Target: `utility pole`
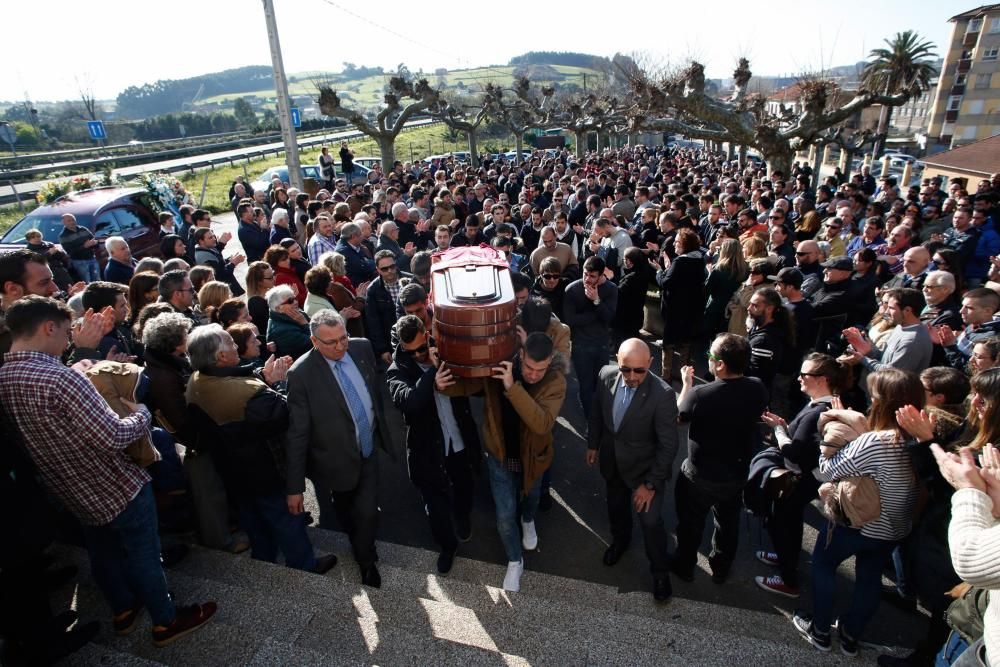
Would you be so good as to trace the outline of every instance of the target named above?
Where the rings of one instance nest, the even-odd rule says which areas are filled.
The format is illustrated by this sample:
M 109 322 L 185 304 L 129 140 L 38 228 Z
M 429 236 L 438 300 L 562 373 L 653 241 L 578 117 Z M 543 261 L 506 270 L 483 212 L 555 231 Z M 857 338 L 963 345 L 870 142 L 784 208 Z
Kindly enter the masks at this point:
M 264 9 L 272 60 L 273 72 L 276 87 L 279 122 L 284 143 L 290 184 L 303 193 L 304 188 L 295 129 L 291 117 L 289 92 L 283 64 L 273 4 L 273 0 L 262 0 Z

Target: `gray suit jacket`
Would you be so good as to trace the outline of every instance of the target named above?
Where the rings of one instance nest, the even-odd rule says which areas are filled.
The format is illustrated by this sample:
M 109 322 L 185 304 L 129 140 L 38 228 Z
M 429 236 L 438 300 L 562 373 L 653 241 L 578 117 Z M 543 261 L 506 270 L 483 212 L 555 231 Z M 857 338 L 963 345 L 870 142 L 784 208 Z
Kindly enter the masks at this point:
M 290 420 L 286 442 L 288 495 L 304 493 L 306 476 L 319 480 L 332 491 L 346 491 L 356 487 L 361 471 L 361 456 L 353 418 L 345 398 L 326 360 L 318 350 L 314 349 L 298 359 L 289 370 L 287 378 L 288 391 L 287 398 Z M 379 387 L 373 349 L 368 339 L 350 338 L 348 352 L 360 370 L 370 393 L 375 419 L 374 444 L 395 458 L 390 430 L 384 414 L 382 396 Z
M 634 489 L 648 480 L 659 489 L 671 476 L 673 463 L 678 449 L 678 437 L 676 396 L 672 388 L 650 371 L 637 389 L 617 432 L 613 432 L 613 393 L 620 379 L 617 365 L 612 364 L 604 367 L 600 372 L 597 390 L 598 406 L 589 417 L 588 448 L 599 450 L 601 474 L 608 480 L 613 476 L 616 469 L 627 485 Z

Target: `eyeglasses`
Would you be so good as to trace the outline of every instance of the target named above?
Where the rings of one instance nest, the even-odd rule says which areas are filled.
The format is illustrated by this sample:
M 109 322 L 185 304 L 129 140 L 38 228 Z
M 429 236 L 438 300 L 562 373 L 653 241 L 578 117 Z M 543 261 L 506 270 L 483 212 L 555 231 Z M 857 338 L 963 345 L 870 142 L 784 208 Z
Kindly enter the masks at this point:
M 710 351 L 707 352 L 706 353 L 706 357 L 710 360 L 718 362 L 722 360 Z
M 392 264 L 394 265 L 386 265 L 379 267 L 378 266 L 378 271 L 381 272 L 387 272 L 396 270 L 397 267 L 396 264 Z
M 541 276 L 543 280 L 557 280 L 561 277 L 560 276 L 559 274 L 542 274 Z
M 799 377 L 822 377 L 825 375 L 821 373 L 807 372 L 802 372 L 798 373 Z
M 316 341 L 324 345 L 336 346 L 347 345 L 349 342 L 349 337 L 345 335 L 339 338 L 327 341 L 314 336 L 313 337 Z
M 623 375 L 630 374 L 643 375 L 647 373 L 649 369 L 643 368 L 634 368 L 622 366 L 618 368 Z
M 407 351 L 413 354 L 422 354 L 428 352 L 429 347 L 426 343 L 422 345 L 412 349 L 408 349 Z
M 923 288 L 921 289 L 926 290 L 944 287 L 944 285 L 942 284 L 924 284 Z
M 283 305 L 292 305 L 296 303 L 296 298 L 294 297 L 290 297 L 283 302 Z
M 811 254 L 810 252 L 800 251 L 796 251 L 794 255 L 804 257 Z
M 272 274 L 262 275 L 261 278 L 263 280 L 274 280 L 275 277 L 273 273 Z
M 774 220 L 782 220 L 785 218 L 782 216 L 777 216 L 771 215 L 773 216 L 769 216 L 769 219 Z

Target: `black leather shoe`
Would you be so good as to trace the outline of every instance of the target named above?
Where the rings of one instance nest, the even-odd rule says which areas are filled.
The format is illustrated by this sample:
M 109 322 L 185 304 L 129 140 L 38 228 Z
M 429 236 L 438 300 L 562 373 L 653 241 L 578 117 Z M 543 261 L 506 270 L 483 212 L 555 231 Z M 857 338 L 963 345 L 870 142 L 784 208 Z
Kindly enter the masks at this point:
M 377 568 L 374 564 L 369 567 L 361 569 L 361 576 L 362 584 L 374 588 L 380 588 L 381 584 L 381 577 Z
M 660 578 L 654 579 L 653 593 L 654 599 L 658 602 L 665 602 L 672 594 L 672 588 L 670 582 L 669 577 L 664 577 Z
M 326 573 L 330 570 L 337 564 L 338 560 L 336 554 L 328 554 L 330 555 L 323 556 L 316 559 L 316 563 L 312 571 L 317 574 L 321 575 Z
M 455 528 L 456 536 L 460 542 L 465 543 L 471 540 L 472 532 L 471 521 L 470 517 L 456 517 L 455 524 Z
M 607 566 L 614 566 L 619 561 L 621 557 L 628 549 L 627 545 L 620 545 L 617 543 L 613 543 L 605 550 L 603 557 L 603 563 Z
M 690 583 L 694 581 L 694 574 L 692 570 L 685 570 L 679 567 L 675 560 L 671 560 L 670 566 L 669 568 L 671 573 L 672 573 L 684 582 Z
M 457 549 L 449 549 L 447 550 L 442 550 L 437 560 L 437 569 L 440 574 L 445 574 L 449 573 L 453 566 Z

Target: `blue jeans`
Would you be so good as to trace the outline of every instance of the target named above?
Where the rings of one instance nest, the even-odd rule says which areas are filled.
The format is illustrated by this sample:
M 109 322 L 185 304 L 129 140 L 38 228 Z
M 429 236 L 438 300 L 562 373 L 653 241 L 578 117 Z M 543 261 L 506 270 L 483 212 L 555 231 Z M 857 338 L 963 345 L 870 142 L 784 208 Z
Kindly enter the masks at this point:
M 851 556 L 855 556 L 855 585 L 854 592 L 848 612 L 840 616 L 840 628 L 853 638 L 859 638 L 878 608 L 881 597 L 881 577 L 884 566 L 890 558 L 896 542 L 864 537 L 859 530 L 837 525 L 833 529 L 832 538 L 827 546 L 828 524 L 824 524 L 817 538 L 812 561 L 812 585 L 814 597 L 813 626 L 819 633 L 828 633 L 833 618 L 836 583 L 836 571 L 839 565 Z
M 135 607 L 140 603 L 148 609 L 155 625 L 168 625 L 175 619 L 175 606 L 168 593 L 166 579 L 162 568 L 156 509 L 151 484 L 147 483 L 121 513 L 107 524 L 100 526 L 84 526 L 83 530 L 91 563 L 93 577 L 116 615 Z
M 96 259 L 89 259 L 85 260 L 71 260 L 72 265 L 81 280 L 86 283 L 95 282 L 101 279 L 100 274 L 99 265 Z
M 279 550 L 284 554 L 286 564 L 294 569 L 311 570 L 315 568 L 316 562 L 311 543 L 306 530 L 305 514 L 293 515 L 288 512 L 285 495 L 279 492 L 264 495 L 240 497 L 239 502 L 240 525 L 247 533 L 251 546 L 251 554 L 254 559 L 270 562 L 276 562 Z
M 580 399 L 584 414 L 588 414 L 592 407 L 594 397 L 596 390 L 600 369 L 609 363 L 610 348 L 608 342 L 600 343 L 581 342 L 573 341 L 571 355 L 574 369 L 578 378 Z
M 163 492 L 179 491 L 186 489 L 187 481 L 184 471 L 183 463 L 177 453 L 175 440 L 166 430 L 154 427 L 150 431 L 151 441 L 154 447 L 161 455 L 161 460 L 149 466 L 148 471 L 153 479 L 154 491 Z
M 490 455 L 486 456 L 490 485 L 495 507 L 498 531 L 505 549 L 508 561 L 521 561 L 523 554 L 518 519 L 527 522 L 533 522 L 537 511 L 540 493 L 540 483 L 536 482 L 524 497 L 522 498 L 523 474 L 510 472 L 505 468 L 504 464 Z M 520 513 L 518 506 L 520 500 Z

